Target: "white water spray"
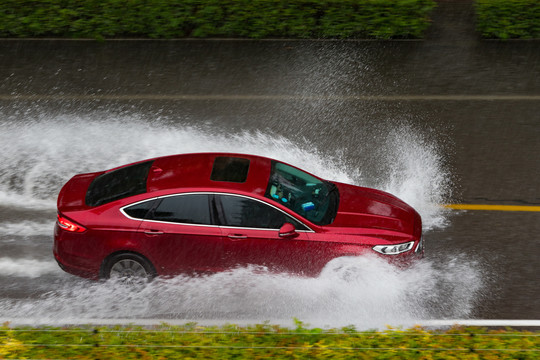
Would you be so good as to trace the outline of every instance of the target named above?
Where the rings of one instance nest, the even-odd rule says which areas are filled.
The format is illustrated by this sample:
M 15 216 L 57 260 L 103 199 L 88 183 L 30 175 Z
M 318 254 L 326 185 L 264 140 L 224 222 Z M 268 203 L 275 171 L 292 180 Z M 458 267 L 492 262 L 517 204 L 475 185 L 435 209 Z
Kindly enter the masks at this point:
M 209 128 L 204 129 L 154 122 L 145 122 L 137 115 L 118 117 L 105 121 L 93 120 L 106 115 L 97 114 L 91 117 L 68 115 L 19 123 L 13 122 L 0 123 L 0 205 L 54 209 L 56 196 L 62 185 L 72 176 L 78 173 L 104 170 L 132 162 L 154 157 L 182 153 L 218 151 L 256 154 L 278 159 L 305 169 L 326 179 L 362 185 L 362 164 L 355 164 L 356 168 L 342 161 L 340 154 L 346 150 L 340 149 L 332 153 L 325 152 L 305 142 L 295 143 L 285 137 L 261 131 L 235 133 Z M 451 188 L 447 172 L 442 165 L 441 154 L 436 145 L 426 142 L 418 132 L 408 126 L 391 132 L 380 140 L 380 147 L 369 151 L 383 153 L 382 164 L 390 169 L 388 178 L 370 186 L 390 192 L 408 202 L 418 209 L 422 216 L 425 228 L 442 225 L 444 216 L 443 211 L 438 205 L 450 194 Z
M 267 321 L 285 323 L 295 317 L 316 326 L 340 327 L 352 324 L 361 328 L 382 328 L 386 325 L 412 325 L 418 320 L 447 317 L 468 317 L 472 308 L 472 302 L 481 285 L 478 269 L 467 263 L 443 271 L 427 261 L 407 270 L 398 270 L 381 259 L 365 257 L 342 258 L 330 264 L 319 278 L 301 278 L 269 273 L 263 268 L 248 267 L 201 277 L 180 276 L 172 279 L 157 279 L 144 287 L 134 288 L 112 282 L 98 283 L 81 280 L 76 283 L 69 281 L 55 283 L 53 290 L 36 299 L 13 302 L 0 300 L 0 313 L 5 317 L 18 317 L 22 316 L 44 320 L 87 318 L 113 318 L 207 319 Z M 437 288 L 449 282 L 453 289 L 448 292 Z M 470 274 L 468 278 L 463 277 L 464 272 Z
M 201 277 L 182 276 L 171 279 L 160 279 L 137 291 L 112 283 L 90 282 L 63 274 L 54 263 L 35 260 L 31 258 L 0 257 L 0 271 L 16 278 L 54 275 L 56 280 L 50 284 L 50 290 L 34 298 L 23 300 L 0 299 L 0 313 L 5 317 L 67 318 L 126 317 L 212 318 L 270 320 L 284 320 L 296 317 L 311 324 L 335 326 L 354 324 L 362 328 L 381 327 L 386 324 L 413 323 L 415 319 L 442 317 L 465 317 L 470 314 L 482 285 L 481 268 L 473 261 L 438 258 L 436 262 L 426 260 L 406 270 L 399 270 L 379 259 L 362 257 L 340 259 L 333 263 L 317 278 L 301 278 L 272 274 L 263 269 L 247 268 Z M 43 117 L 24 122 L 6 121 L 0 124 L 0 210 L 23 212 L 47 209 L 47 220 L 32 217 L 11 223 L 0 221 L 0 245 L 13 246 L 13 236 L 31 239 L 44 236 L 42 229 L 52 229 L 48 222 L 59 188 L 72 176 L 78 173 L 102 170 L 138 160 L 170 154 L 209 151 L 249 153 L 275 158 L 303 168 L 327 179 L 363 185 L 361 164 L 352 165 L 344 162 L 339 154 L 345 152 L 347 148 L 330 151 L 261 130 L 232 133 L 218 127 L 189 127 L 163 121 L 145 122 L 140 115 L 109 116 L 108 121 L 95 121 L 106 114 Z M 425 230 L 444 225 L 447 216 L 438 205 L 450 194 L 451 186 L 437 145 L 426 140 L 413 128 L 405 126 L 381 137 L 380 148 L 368 150 L 385 156 L 378 156 L 388 170 L 388 177 L 370 185 L 390 192 L 410 203 L 421 212 Z
M 29 278 L 36 278 L 46 274 L 57 272 L 58 268 L 57 264 L 53 261 L 41 261 L 33 259 L 13 259 L 6 257 L 0 257 L 0 268 L 3 276 Z

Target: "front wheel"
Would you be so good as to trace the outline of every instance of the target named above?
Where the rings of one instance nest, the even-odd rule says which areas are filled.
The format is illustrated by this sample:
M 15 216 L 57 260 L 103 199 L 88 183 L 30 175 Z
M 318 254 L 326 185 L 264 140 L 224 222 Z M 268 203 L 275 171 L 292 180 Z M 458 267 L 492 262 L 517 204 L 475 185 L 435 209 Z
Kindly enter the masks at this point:
M 359 278 L 364 272 L 364 263 L 367 258 L 353 255 L 347 255 L 338 257 L 331 260 L 325 265 L 320 274 L 320 278 L 328 278 L 334 280 L 341 280 L 347 282 L 352 282 Z
M 137 254 L 129 253 L 123 253 L 114 255 L 105 261 L 102 270 L 102 278 L 109 279 L 118 280 L 125 283 L 144 282 L 150 281 L 152 279 L 156 276 L 156 271 L 150 262 L 145 258 Z

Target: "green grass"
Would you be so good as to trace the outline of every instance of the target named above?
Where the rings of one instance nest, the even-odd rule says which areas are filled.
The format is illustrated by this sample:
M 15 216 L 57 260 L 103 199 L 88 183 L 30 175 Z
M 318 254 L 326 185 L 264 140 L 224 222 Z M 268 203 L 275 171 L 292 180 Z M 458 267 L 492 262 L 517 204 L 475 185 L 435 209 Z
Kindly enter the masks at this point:
M 65 327 L 61 328 L 45 327 L 32 328 L 22 327 L 11 328 L 6 324 L 0 328 L 0 358 L 5 359 L 215 359 L 433 359 L 538 359 L 540 355 L 540 333 L 510 330 L 488 330 L 481 328 L 453 328 L 445 331 L 429 330 L 418 327 L 404 330 L 392 329 L 385 331 L 358 331 L 352 327 L 329 329 L 309 328 L 297 321 L 297 327 L 292 329 L 266 323 L 247 327 L 228 325 L 216 327 L 200 326 L 192 323 L 181 326 L 170 326 L 165 324 L 155 327 L 118 326 L 114 327 Z

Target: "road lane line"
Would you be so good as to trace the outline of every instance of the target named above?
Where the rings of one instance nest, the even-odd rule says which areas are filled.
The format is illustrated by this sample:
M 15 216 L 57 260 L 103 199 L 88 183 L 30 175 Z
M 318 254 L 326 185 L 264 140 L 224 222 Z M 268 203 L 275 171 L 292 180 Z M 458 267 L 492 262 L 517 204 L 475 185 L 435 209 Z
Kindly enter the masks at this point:
M 444 204 L 443 207 L 458 210 L 472 210 L 495 211 L 501 211 L 534 212 L 540 212 L 540 206 L 532 206 L 510 205 L 496 205 L 474 204 Z
M 25 94 L 5 95 L 0 95 L 0 100 L 5 101 L 38 100 L 153 100 L 200 101 L 212 100 L 231 101 L 247 100 L 252 101 L 261 100 L 284 101 L 290 100 L 299 101 L 540 101 L 540 95 L 427 95 L 349 95 L 345 96 L 335 95 L 293 95 L 275 94 L 263 95 L 241 94 L 236 95 L 220 94 L 118 94 L 66 94 L 62 95 L 40 94 Z

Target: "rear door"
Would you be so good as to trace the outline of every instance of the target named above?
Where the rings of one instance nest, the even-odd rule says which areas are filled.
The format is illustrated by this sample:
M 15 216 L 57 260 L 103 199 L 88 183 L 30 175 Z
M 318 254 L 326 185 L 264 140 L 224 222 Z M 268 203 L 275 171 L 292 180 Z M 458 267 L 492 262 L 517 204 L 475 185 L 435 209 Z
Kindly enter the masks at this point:
M 222 228 L 224 247 L 224 263 L 228 268 L 243 267 L 248 265 L 263 266 L 272 271 L 311 275 L 315 272 L 312 265 L 317 263 L 316 259 L 320 250 L 322 243 L 309 241 L 310 229 L 294 218 L 277 208 L 257 199 L 239 195 L 227 194 L 216 195 Z M 298 233 L 293 237 L 279 237 L 279 229 L 286 223 L 293 223 Z
M 150 212 L 142 222 L 138 230 L 138 236 L 141 242 L 145 243 L 146 250 L 151 256 L 158 273 L 169 274 L 214 271 L 223 270 L 222 258 L 223 246 L 220 228 L 214 223 L 213 198 L 205 193 L 190 193 L 163 197 L 159 199 L 159 203 Z

